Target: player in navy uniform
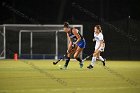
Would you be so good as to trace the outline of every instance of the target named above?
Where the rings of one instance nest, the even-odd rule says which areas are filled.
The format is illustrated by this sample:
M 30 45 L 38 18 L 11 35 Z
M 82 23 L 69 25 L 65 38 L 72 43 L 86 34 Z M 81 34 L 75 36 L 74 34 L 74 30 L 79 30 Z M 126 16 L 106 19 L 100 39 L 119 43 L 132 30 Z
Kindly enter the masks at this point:
M 69 27 L 69 23 L 68 22 L 64 22 L 64 30 L 67 34 L 67 37 L 69 41 L 67 52 L 67 56 L 66 61 L 64 67 L 66 69 L 69 63 L 71 54 L 75 53 L 74 54 L 74 58 L 78 61 L 79 61 L 80 67 L 82 68 L 83 67 L 83 63 L 81 59 L 78 57 L 81 52 L 81 50 L 82 52 L 85 47 L 86 43 L 84 37 L 79 33 L 78 29 Z

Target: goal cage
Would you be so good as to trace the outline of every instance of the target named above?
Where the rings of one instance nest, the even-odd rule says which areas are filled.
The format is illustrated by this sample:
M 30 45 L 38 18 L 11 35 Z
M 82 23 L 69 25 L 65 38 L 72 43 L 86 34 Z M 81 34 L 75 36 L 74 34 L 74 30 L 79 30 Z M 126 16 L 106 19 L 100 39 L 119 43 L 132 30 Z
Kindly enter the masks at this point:
M 66 34 L 63 30 L 63 25 L 39 25 L 17 24 L 5 24 L 0 26 L 2 27 L 0 30 L 2 33 L 0 37 L 4 39 L 0 39 L 0 41 L 1 47 L 0 45 L 1 58 L 11 58 L 16 53 L 18 53 L 18 57 L 21 59 L 57 59 L 61 57 L 65 54 L 66 54 L 68 44 L 68 40 Z M 82 35 L 83 35 L 83 25 L 71 25 L 69 26 L 77 28 Z M 81 59 L 82 57 L 82 52 L 80 55 Z

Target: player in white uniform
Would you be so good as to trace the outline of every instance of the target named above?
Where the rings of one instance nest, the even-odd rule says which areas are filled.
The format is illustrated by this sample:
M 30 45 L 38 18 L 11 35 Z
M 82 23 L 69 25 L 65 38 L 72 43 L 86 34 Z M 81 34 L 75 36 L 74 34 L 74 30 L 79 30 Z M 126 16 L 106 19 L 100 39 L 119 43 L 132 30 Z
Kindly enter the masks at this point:
M 86 68 L 92 69 L 94 66 L 94 62 L 95 64 L 96 59 L 101 60 L 103 62 L 103 66 L 105 66 L 105 59 L 101 57 L 103 56 L 100 56 L 100 53 L 104 51 L 105 46 L 105 42 L 104 41 L 102 32 L 101 27 L 100 25 L 96 25 L 94 28 L 94 37 L 93 41 L 96 41 L 95 47 L 95 51 L 94 51 L 91 64 Z

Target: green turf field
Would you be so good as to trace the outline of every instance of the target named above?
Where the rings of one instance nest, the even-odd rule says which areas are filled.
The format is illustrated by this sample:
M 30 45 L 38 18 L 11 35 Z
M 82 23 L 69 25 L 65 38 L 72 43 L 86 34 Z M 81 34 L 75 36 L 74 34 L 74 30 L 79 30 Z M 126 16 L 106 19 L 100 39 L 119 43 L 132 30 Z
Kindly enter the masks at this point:
M 136 61 L 109 61 L 106 63 L 106 67 L 102 66 L 101 62 L 96 62 L 95 67 L 93 70 L 89 70 L 85 67 L 89 64 L 89 61 L 86 61 L 83 68 L 79 68 L 79 66 L 78 62 L 72 62 L 69 64 L 69 68 L 66 70 L 61 70 L 59 69 L 59 65 L 63 65 L 64 63 L 63 61 L 59 63 L 60 64 L 54 66 L 52 63 L 52 60 L 21 60 L 17 61 L 9 60 L 0 60 L 0 93 L 140 93 L 140 62 Z

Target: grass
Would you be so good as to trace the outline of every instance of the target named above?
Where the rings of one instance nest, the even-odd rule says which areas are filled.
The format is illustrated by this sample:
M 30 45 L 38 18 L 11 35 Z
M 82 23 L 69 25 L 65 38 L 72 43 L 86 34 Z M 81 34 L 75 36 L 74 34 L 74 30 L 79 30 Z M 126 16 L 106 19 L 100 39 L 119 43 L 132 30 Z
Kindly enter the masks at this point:
M 92 70 L 87 69 L 86 67 L 90 62 L 91 61 L 86 61 L 83 68 L 79 68 L 79 66 L 78 62 L 72 62 L 69 64 L 69 68 L 66 70 L 62 70 L 58 69 L 65 63 L 63 61 L 55 65 L 52 64 L 52 60 L 20 60 L 16 61 L 12 60 L 0 60 L 0 93 L 140 93 L 140 62 L 136 61 L 107 61 L 106 66 L 107 67 L 103 67 L 101 62 L 96 62 L 94 69 Z

